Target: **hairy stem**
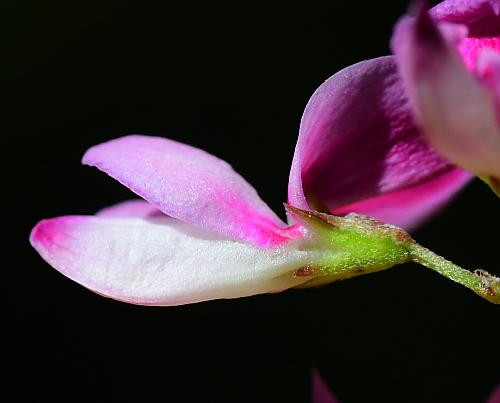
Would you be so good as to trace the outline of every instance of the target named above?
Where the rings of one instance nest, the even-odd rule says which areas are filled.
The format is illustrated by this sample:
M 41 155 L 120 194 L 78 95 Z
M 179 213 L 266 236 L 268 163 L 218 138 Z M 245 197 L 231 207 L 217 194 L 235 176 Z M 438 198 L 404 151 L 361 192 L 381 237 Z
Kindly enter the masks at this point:
M 458 266 L 417 243 L 413 243 L 409 248 L 414 261 L 435 271 L 448 278 L 470 289 L 480 296 L 495 304 L 500 304 L 500 279 L 482 270 L 478 270 L 471 272 Z

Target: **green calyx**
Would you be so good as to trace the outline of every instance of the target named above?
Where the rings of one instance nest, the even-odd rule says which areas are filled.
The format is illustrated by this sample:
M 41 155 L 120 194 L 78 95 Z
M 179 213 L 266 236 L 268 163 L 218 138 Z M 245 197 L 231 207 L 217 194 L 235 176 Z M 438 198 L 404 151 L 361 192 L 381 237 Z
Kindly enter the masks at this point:
M 303 225 L 308 230 L 303 247 L 320 251 L 317 260 L 312 264 L 298 270 L 295 275 L 313 275 L 321 277 L 307 284 L 309 286 L 320 283 L 343 279 L 366 273 L 373 272 L 389 268 L 412 260 L 407 245 L 412 241 L 410 236 L 404 231 L 396 227 L 388 225 L 367 216 L 352 214 L 342 217 L 311 211 L 302 210 L 291 206 L 286 205 L 287 211 Z
M 457 266 L 416 243 L 406 231 L 392 225 L 386 224 L 370 217 L 356 214 L 350 214 L 343 217 L 335 216 L 313 211 L 303 210 L 285 204 L 286 211 L 305 228 L 306 232 L 301 248 L 317 252 L 316 259 L 295 271 L 294 276 L 310 276 L 312 279 L 299 287 L 317 286 L 339 280 L 387 269 L 406 262 L 417 262 L 469 288 L 482 297 L 494 303 L 500 303 L 500 280 L 484 271 L 478 269 L 473 273 Z

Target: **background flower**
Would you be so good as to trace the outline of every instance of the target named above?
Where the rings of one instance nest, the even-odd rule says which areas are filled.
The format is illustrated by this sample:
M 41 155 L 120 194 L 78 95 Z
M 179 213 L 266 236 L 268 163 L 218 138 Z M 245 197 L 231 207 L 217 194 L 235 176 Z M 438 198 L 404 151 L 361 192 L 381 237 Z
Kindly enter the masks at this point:
M 496 0 L 481 0 L 467 1 L 449 0 L 437 6 L 428 13 L 425 7 L 420 7 L 415 18 L 403 18 L 397 26 L 393 40 L 393 47 L 397 55 L 399 67 L 415 113 L 430 142 L 448 159 L 484 179 L 496 192 L 500 192 L 500 107 L 500 2 Z

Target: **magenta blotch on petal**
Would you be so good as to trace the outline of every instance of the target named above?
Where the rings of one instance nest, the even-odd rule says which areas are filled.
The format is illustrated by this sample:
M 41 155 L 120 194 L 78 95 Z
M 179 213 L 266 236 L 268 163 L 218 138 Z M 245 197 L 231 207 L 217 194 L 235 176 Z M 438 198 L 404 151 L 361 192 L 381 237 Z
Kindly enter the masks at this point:
M 390 214 L 390 223 L 401 226 L 413 225 L 420 219 L 425 217 L 463 186 L 466 175 L 449 175 L 456 169 L 434 152 L 416 127 L 401 83 L 393 57 L 383 57 L 362 62 L 348 67 L 337 73 L 320 86 L 310 99 L 303 115 L 289 181 L 289 203 L 298 207 L 324 210 L 335 213 L 352 211 L 367 214 L 383 220 Z M 441 176 L 447 178 L 445 187 L 438 196 L 429 198 L 429 192 L 422 191 L 428 181 L 438 181 Z M 361 211 L 356 210 L 362 205 Z
M 246 241 L 259 246 L 275 246 L 288 241 L 285 225 L 259 197 L 255 189 L 233 170 L 229 164 L 199 149 L 166 138 L 132 135 L 113 140 L 93 147 L 83 156 L 83 164 L 95 166 L 128 187 L 167 215 L 232 238 Z
M 474 71 L 479 57 L 483 52 L 488 50 L 493 51 L 496 53 L 500 52 L 500 38 L 464 38 L 458 45 L 459 52 L 465 65 L 469 70 Z

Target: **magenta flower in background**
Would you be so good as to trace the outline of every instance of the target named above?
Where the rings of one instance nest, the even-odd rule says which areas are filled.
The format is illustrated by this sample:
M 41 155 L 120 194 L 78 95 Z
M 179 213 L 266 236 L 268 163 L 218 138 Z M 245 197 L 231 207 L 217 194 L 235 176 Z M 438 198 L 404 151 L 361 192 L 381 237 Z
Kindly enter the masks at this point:
M 487 401 L 487 403 L 499 403 L 500 401 L 500 383 L 493 392 L 492 392 Z
M 416 18 L 405 17 L 397 25 L 392 43 L 403 80 L 416 116 L 428 139 L 446 158 L 482 178 L 499 194 L 500 190 L 500 0 L 448 0 L 436 6 L 427 13 L 425 7 L 420 7 Z
M 316 370 L 313 370 L 312 375 L 312 397 L 311 402 L 314 403 L 340 403 L 333 395 L 324 381 Z M 500 384 L 492 391 L 490 395 L 484 403 L 500 403 Z
M 287 210 L 290 223 L 286 224 L 260 199 L 256 191 L 225 162 L 197 148 L 164 138 L 135 135 L 119 138 L 93 147 L 84 154 L 83 163 L 99 168 L 143 198 L 103 209 L 94 216 L 65 216 L 42 221 L 32 230 L 31 243 L 44 259 L 65 275 L 99 294 L 132 303 L 148 305 L 176 305 L 220 298 L 232 298 L 319 284 L 379 270 L 412 260 L 419 262 L 472 289 L 480 295 L 498 303 L 498 280 L 484 272 L 473 274 L 448 262 L 416 244 L 404 231 L 363 216 L 348 215 L 344 218 L 324 214 L 360 213 L 406 229 L 412 229 L 438 209 L 471 178 L 469 174 L 444 160 L 431 148 L 415 125 L 394 57 L 389 56 L 362 62 L 344 69 L 330 78 L 316 90 L 305 109 L 290 173 Z
M 312 373 L 312 383 L 311 381 L 312 396 L 311 403 L 338 403 L 338 401 L 333 395 L 326 384 L 317 371 L 318 370 L 313 370 Z

